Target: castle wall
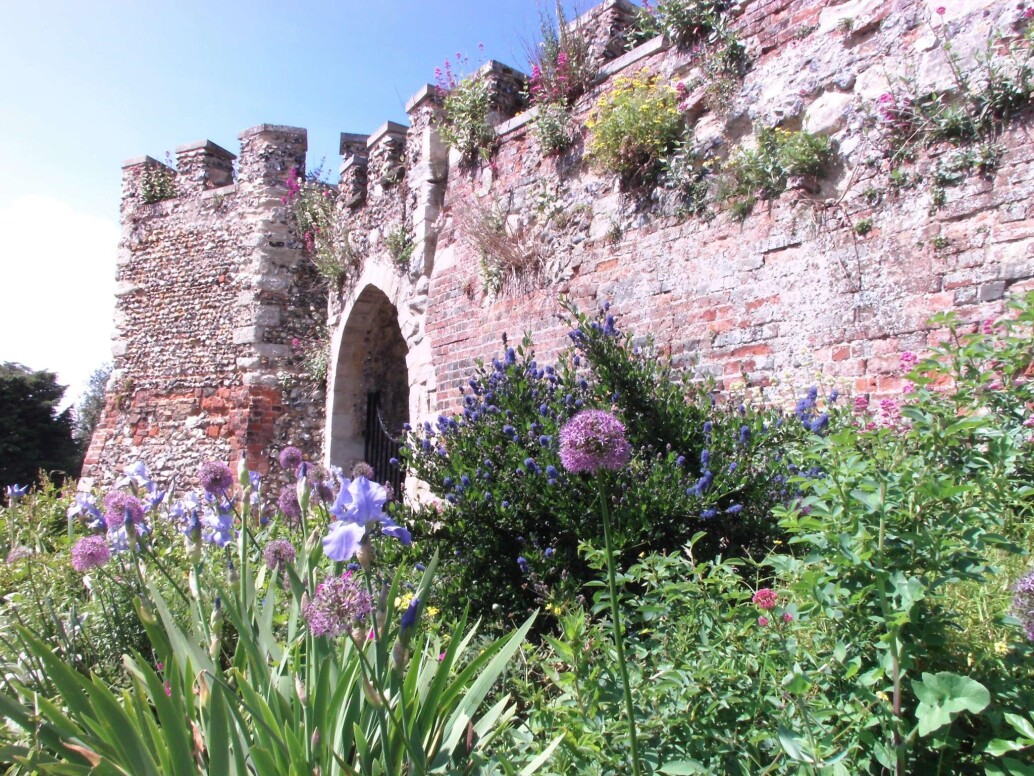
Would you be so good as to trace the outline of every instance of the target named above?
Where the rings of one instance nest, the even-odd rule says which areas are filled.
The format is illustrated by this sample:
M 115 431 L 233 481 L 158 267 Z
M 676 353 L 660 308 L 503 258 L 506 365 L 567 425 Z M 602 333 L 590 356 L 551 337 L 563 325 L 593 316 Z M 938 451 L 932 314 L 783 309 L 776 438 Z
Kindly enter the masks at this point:
M 643 196 L 622 191 L 616 177 L 592 170 L 581 158 L 588 133 L 584 128 L 573 149 L 557 157 L 542 156 L 527 113 L 499 125 L 499 147 L 488 163 L 465 165 L 452 153 L 447 176 L 436 184 L 443 206 L 435 223 L 422 334 L 431 344 L 433 407 L 419 419 L 459 406 L 460 392 L 476 361 L 498 353 L 503 332 L 515 339 L 530 330 L 541 358 L 547 360 L 567 345 L 566 328 L 557 318 L 559 294 L 566 294 L 584 311 L 610 300 L 619 328 L 652 335 L 677 364 L 716 376 L 719 389 L 745 382 L 772 400 L 787 400 L 779 384 L 803 388 L 817 381 L 849 392 L 888 395 L 900 391 L 899 353 L 923 350 L 945 334 L 927 324 L 931 314 L 953 309 L 974 322 L 1000 313 L 1007 294 L 1030 286 L 1034 270 L 1034 168 L 1029 111 L 996 140 L 1005 152 L 990 176 L 969 175 L 961 185 L 945 188 L 943 205 L 933 205 L 930 184 L 936 166 L 952 149 L 936 145 L 907 167 L 923 184 L 898 190 L 889 183 L 890 168 L 873 117 L 877 99 L 898 75 L 911 77 L 919 90 L 951 90 L 955 81 L 933 30 L 949 36 L 963 66 L 978 77 L 974 57 L 1002 35 L 1015 39 L 1025 11 L 1012 2 L 974 0 L 937 14 L 933 4 L 916 0 L 859 0 L 837 4 L 815 0 L 768 0 L 743 3 L 731 23 L 752 59 L 751 69 L 721 113 L 707 108 L 700 93 L 690 97 L 694 142 L 722 155 L 752 136 L 755 126 L 802 128 L 832 137 L 837 156 L 817 191 L 805 181 L 770 202 L 760 202 L 742 222 L 721 209 L 712 220 L 678 213 L 662 193 Z M 543 271 L 491 290 L 480 272 L 481 258 L 465 224 L 475 208 L 495 209 L 543 255 Z M 699 75 L 699 59 L 658 39 L 604 63 L 604 77 L 574 105 L 576 124 L 582 127 L 598 97 L 613 85 L 613 77 L 647 69 L 673 84 Z M 376 234 L 383 222 L 363 205 L 351 217 L 360 235 Z M 611 0 L 593 11 L 612 20 L 624 4 Z M 871 219 L 872 230 L 862 235 L 855 225 Z
M 289 168 L 305 169 L 306 131 L 265 125 L 242 132 L 238 175 L 234 182 L 233 155 L 208 140 L 177 148 L 176 171 L 148 157 L 128 161 L 123 168 L 122 238 L 117 266 L 116 331 L 113 342 L 114 365 L 105 410 L 85 460 L 84 481 L 109 483 L 129 464 L 142 459 L 163 482 L 177 476 L 181 487 L 193 487 L 198 466 L 206 460 L 236 461 L 245 455 L 250 469 L 268 472 L 279 448 L 291 442 L 304 448 L 315 461 L 322 445 L 322 390 L 306 382 L 301 366 L 302 351 L 325 322 L 325 289 L 302 250 L 283 201 Z M 147 184 L 163 178 L 175 187 L 174 196 L 154 202 L 146 202 Z
M 84 476 L 108 483 L 124 465 L 142 457 L 159 475 L 191 478 L 202 460 L 247 458 L 249 467 L 266 471 L 279 447 L 290 442 L 346 468 L 362 453 L 363 396 L 380 382 L 408 383 L 409 421 L 416 422 L 456 408 L 475 363 L 498 353 L 503 332 L 515 339 L 531 331 L 541 362 L 554 358 L 567 344 L 567 326 L 557 318 L 562 294 L 587 311 L 609 300 L 619 328 L 654 337 L 661 351 L 693 374 L 711 374 L 720 390 L 738 390 L 741 381 L 759 397 L 782 402 L 814 382 L 852 393 L 890 395 L 900 390 L 899 353 L 923 350 L 945 335 L 927 322 L 934 313 L 954 309 L 972 323 L 1000 314 L 1009 293 L 1034 286 L 1034 163 L 1030 105 L 995 141 L 1003 153 L 987 175 L 962 174 L 934 200 L 931 182 L 955 151 L 944 144 L 918 149 L 914 161 L 891 160 L 876 113 L 878 98 L 906 77 L 917 93 L 958 91 L 941 39 L 949 38 L 963 73 L 979 81 L 979 52 L 1002 51 L 1024 25 L 1025 8 L 1012 0 L 970 0 L 940 9 L 934 0 L 746 0 L 734 5 L 729 21 L 752 63 L 744 78 L 719 100 L 710 98 L 700 50 L 683 50 L 658 37 L 626 52 L 624 42 L 634 10 L 626 0 L 606 0 L 574 23 L 586 33 L 601 75 L 573 107 L 576 143 L 560 156 L 543 155 L 533 132 L 535 109 L 519 114 L 522 74 L 490 61 L 477 74 L 491 85 L 498 146 L 488 161 L 462 161 L 440 138 L 441 96 L 427 85 L 407 103 L 409 126 L 388 122 L 371 135 L 342 134 L 338 216 L 350 231 L 346 280 L 327 297 L 295 233 L 283 197 L 289 168 L 304 169 L 305 130 L 262 125 L 242 133 L 237 180 L 232 182 L 232 155 L 207 141 L 177 149 L 176 197 L 149 205 L 140 198 L 142 176 L 162 168 L 153 158 L 131 160 L 124 169 L 123 238 L 119 255 L 116 360 L 105 413 L 87 457 Z M 644 70 L 668 82 L 694 84 L 683 101 L 694 147 L 720 158 L 754 140 L 758 127 L 802 128 L 831 138 L 835 156 L 821 181 L 799 180 L 740 220 L 719 203 L 710 219 L 686 213 L 664 189 L 625 191 L 616 176 L 596 171 L 585 161 L 586 119 L 616 78 Z M 488 211 L 504 218 L 511 246 L 537 257 L 536 271 L 487 280 L 471 220 Z M 302 377 L 301 349 L 325 321 L 332 340 L 326 398 Z M 386 352 L 393 365 L 379 371 L 368 362 Z M 894 168 L 907 170 L 907 186 L 890 178 Z

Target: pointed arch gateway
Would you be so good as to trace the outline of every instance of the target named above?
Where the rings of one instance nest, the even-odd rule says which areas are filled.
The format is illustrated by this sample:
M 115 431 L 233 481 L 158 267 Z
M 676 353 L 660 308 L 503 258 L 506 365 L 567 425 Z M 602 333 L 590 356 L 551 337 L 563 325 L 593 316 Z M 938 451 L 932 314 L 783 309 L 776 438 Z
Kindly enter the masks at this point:
M 401 485 L 398 468 L 389 466 L 388 459 L 397 453 L 390 440 L 400 438 L 403 425 L 409 421 L 410 381 L 407 364 L 408 346 L 400 328 L 398 311 L 384 292 L 372 283 L 364 287 L 351 306 L 343 327 L 332 376 L 333 380 L 330 397 L 327 455 L 330 464 L 342 467 L 347 475 L 356 462 L 365 461 L 373 466 L 378 482 L 391 482 L 398 493 Z

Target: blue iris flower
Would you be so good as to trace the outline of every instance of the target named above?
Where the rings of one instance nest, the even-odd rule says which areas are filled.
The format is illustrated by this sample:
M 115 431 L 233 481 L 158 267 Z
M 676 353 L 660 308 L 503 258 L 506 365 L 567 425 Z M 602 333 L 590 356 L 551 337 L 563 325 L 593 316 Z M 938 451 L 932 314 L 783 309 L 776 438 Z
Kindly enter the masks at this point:
M 354 556 L 370 525 L 379 524 L 383 533 L 399 540 L 404 546 L 412 543 L 411 532 L 395 523 L 382 509 L 388 498 L 384 487 L 361 476 L 351 480 L 342 477 L 340 491 L 330 512 L 338 518 L 331 526 L 327 535 L 323 540 L 324 553 L 333 561 L 348 561 Z

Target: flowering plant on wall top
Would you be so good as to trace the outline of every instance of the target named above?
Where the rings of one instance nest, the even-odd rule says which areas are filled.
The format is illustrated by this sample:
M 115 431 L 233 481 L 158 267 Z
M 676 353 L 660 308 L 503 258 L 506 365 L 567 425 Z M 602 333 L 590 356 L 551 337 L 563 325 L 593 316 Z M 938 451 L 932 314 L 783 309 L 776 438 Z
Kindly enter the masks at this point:
M 436 86 L 442 101 L 442 114 L 437 127 L 443 141 L 450 147 L 458 151 L 466 162 L 472 162 L 477 156 L 486 161 L 490 156 L 496 140 L 496 132 L 489 122 L 491 106 L 491 95 L 488 81 L 473 74 L 463 77 L 457 76 L 453 71 L 451 61 L 447 58 L 442 66 L 435 69 Z M 457 52 L 456 56 L 457 68 L 465 67 L 470 61 Z
M 321 276 L 334 286 L 338 285 L 345 276 L 357 263 L 357 258 L 350 245 L 348 230 L 336 214 L 337 189 L 322 180 L 322 165 L 306 174 L 296 167 L 291 167 L 285 182 L 287 192 L 282 202 L 289 206 L 299 234 L 304 243 L 305 250 Z

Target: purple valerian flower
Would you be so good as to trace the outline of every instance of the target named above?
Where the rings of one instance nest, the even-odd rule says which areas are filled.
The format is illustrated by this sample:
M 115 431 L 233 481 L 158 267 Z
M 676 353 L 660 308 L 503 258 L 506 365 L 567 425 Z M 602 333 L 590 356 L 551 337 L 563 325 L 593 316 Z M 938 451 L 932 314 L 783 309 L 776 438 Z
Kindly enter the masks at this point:
M 279 455 L 278 461 L 281 467 L 287 471 L 293 474 L 301 464 L 303 460 L 303 455 L 299 448 L 292 446 L 288 446 L 283 449 Z
M 294 563 L 296 558 L 296 552 L 295 548 L 291 542 L 285 539 L 277 539 L 268 543 L 263 553 L 263 557 L 267 567 L 271 570 L 281 572 L 285 567 Z
M 631 455 L 631 446 L 625 436 L 625 428 L 618 418 L 608 412 L 600 410 L 585 410 L 578 413 L 567 422 L 560 431 L 560 456 L 563 466 L 572 473 L 584 472 L 593 473 L 601 469 L 619 470 L 627 463 Z
M 310 631 L 313 635 L 335 638 L 349 632 L 355 627 L 361 626 L 372 611 L 372 600 L 365 588 L 354 579 L 351 571 L 347 571 L 339 577 L 331 576 L 318 586 L 312 598 L 303 610 L 302 614 L 308 625 Z
M 5 495 L 7 496 L 9 505 L 13 506 L 16 502 L 26 494 L 28 490 L 28 486 L 20 486 L 16 484 L 5 487 Z
M 109 560 L 111 554 L 105 537 L 95 535 L 79 539 L 71 548 L 71 565 L 77 572 L 84 572 L 104 564 Z
M 122 491 L 112 491 L 104 497 L 104 517 L 106 525 L 110 529 L 118 528 L 128 520 L 134 523 L 142 522 L 144 511 L 143 505 L 136 497 Z
M 327 535 L 323 540 L 324 553 L 333 561 L 348 561 L 354 556 L 370 525 L 379 524 L 383 533 L 399 540 L 406 546 L 412 542 L 410 531 L 397 524 L 382 511 L 388 495 L 383 486 L 372 482 L 363 476 L 352 480 L 342 477 L 340 490 L 334 504 L 329 511 L 338 518 L 331 526 Z
M 1014 595 L 1012 606 L 1012 612 L 1021 623 L 1028 640 L 1034 642 L 1034 570 L 1026 574 L 1017 581 L 1013 587 Z
M 234 476 L 228 465 L 224 462 L 210 461 L 203 464 L 199 472 L 199 481 L 203 490 L 207 493 L 216 496 L 221 496 L 227 493 L 232 489 L 234 482 Z
M 903 351 L 900 356 L 900 370 L 906 373 L 911 371 L 915 366 L 918 360 L 918 358 L 916 354 L 910 351 Z

